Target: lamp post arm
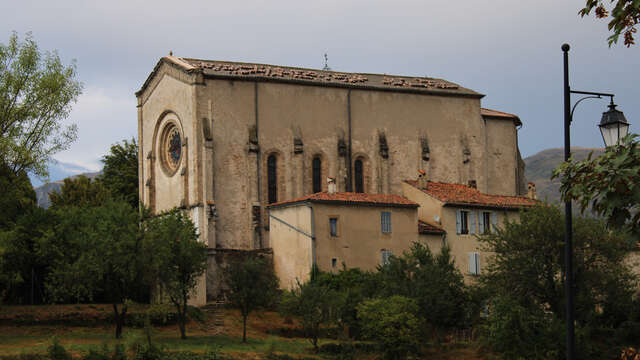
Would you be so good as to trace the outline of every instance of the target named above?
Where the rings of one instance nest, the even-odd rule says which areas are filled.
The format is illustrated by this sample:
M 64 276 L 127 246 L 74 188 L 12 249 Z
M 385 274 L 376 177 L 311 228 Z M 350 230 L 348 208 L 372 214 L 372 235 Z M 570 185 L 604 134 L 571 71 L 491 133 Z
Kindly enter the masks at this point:
M 587 96 L 580 99 L 575 103 L 571 110 L 570 115 L 570 120 L 572 123 L 574 112 L 578 104 L 584 100 L 594 98 L 600 99 L 603 98 L 599 95 L 594 95 L 596 96 Z

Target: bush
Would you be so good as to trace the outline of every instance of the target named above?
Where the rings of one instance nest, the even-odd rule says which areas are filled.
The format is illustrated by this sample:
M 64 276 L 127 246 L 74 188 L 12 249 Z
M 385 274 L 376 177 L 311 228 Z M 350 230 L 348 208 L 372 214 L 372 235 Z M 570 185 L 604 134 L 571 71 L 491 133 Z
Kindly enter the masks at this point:
M 487 325 L 482 329 L 484 342 L 494 351 L 498 352 L 506 359 L 547 359 L 559 357 L 558 350 L 564 348 L 563 342 L 564 336 L 562 328 L 563 324 L 544 312 L 540 309 L 525 308 L 512 299 L 505 297 L 495 298 L 487 321 Z
M 111 358 L 107 355 L 108 351 L 106 344 L 102 351 L 99 351 L 94 349 L 90 349 L 88 353 L 84 356 L 83 360 L 111 360 Z
M 58 339 L 55 336 L 51 338 L 51 343 L 47 349 L 47 353 L 50 359 L 51 360 L 72 360 L 71 354 L 60 344 Z
M 111 360 L 128 360 L 128 358 L 125 351 L 125 347 L 123 344 L 117 343 L 119 344 L 114 345 L 114 350 L 111 357 Z
M 358 308 L 358 316 L 365 337 L 374 341 L 379 345 L 380 349 L 384 354 L 385 359 L 404 359 L 409 354 L 416 354 L 419 350 L 419 345 L 420 323 L 416 315 L 419 310 L 418 306 L 415 300 L 400 296 L 393 296 L 391 297 L 364 301 Z

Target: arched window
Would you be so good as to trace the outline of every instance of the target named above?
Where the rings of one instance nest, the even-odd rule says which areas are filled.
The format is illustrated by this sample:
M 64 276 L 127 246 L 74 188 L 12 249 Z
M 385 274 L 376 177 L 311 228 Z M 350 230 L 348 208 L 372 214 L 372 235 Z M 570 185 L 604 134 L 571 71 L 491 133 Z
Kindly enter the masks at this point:
M 315 156 L 312 161 L 312 175 L 313 189 L 313 193 L 317 193 L 322 191 L 322 176 L 321 172 L 322 172 L 321 160 L 319 156 Z
M 268 180 L 268 203 L 273 203 L 277 202 L 277 159 L 275 154 L 271 154 L 268 158 L 267 162 Z
M 361 159 L 356 159 L 355 163 L 354 164 L 354 170 L 355 174 L 354 178 L 355 182 L 355 192 L 359 193 L 363 193 L 364 191 L 364 185 L 363 164 L 363 160 Z

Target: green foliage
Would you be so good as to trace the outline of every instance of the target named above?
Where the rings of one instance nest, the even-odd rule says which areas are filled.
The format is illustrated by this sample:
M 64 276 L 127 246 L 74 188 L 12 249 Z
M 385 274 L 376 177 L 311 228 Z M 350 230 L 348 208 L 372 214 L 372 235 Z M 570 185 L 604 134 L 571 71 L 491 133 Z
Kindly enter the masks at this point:
M 519 221 L 508 221 L 495 233 L 486 234 L 479 237 L 486 250 L 494 254 L 480 279 L 487 294 L 491 294 L 489 300 L 491 316 L 489 322 L 490 331 L 485 332 L 485 338 L 495 351 L 525 358 L 543 358 L 558 348 L 553 338 L 558 336 L 557 323 L 564 323 L 564 288 L 561 273 L 563 266 L 564 219 L 559 209 L 545 204 L 521 212 Z M 576 218 L 573 223 L 576 326 L 582 334 L 577 343 L 584 355 L 593 358 L 601 357 L 610 344 L 603 344 L 596 334 L 609 328 L 617 328 L 628 316 L 628 309 L 632 307 L 636 281 L 624 261 L 631 249 L 628 241 L 624 236 L 608 230 L 602 222 L 594 219 Z M 525 346 L 531 335 L 537 340 L 534 346 Z M 558 356 L 565 355 L 561 351 Z
M 19 217 L 29 211 L 36 206 L 36 195 L 27 173 L 23 171 L 16 174 L 7 165 L 0 163 L 0 194 L 3 194 L 0 197 L 0 231 L 11 229 Z M 0 244 L 0 251 L 2 250 Z
M 71 206 L 84 207 L 88 206 L 95 207 L 102 205 L 110 196 L 104 186 L 99 182 L 91 180 L 83 175 L 64 179 L 64 182 L 59 192 L 54 191 L 49 194 L 52 209 L 55 209 L 67 206 Z
M 44 282 L 48 272 L 48 266 L 51 260 L 43 255 L 41 251 L 42 243 L 53 229 L 55 218 L 47 211 L 38 207 L 34 207 L 18 218 L 16 223 L 12 229 L 4 232 L 0 231 L 0 302 L 5 301 L 11 303 L 42 303 L 44 295 Z
M 364 300 L 377 296 L 381 288 L 380 277 L 375 273 L 363 271 L 357 268 L 344 268 L 337 273 L 323 272 L 315 271 L 315 276 L 313 281 L 320 286 L 326 287 L 334 291 L 339 295 L 336 304 L 338 307 L 338 323 L 347 330 L 350 337 L 355 338 L 359 338 L 360 334 L 360 325 L 357 316 L 357 306 Z
M 76 138 L 76 125 L 64 127 L 61 122 L 69 115 L 71 104 L 76 101 L 81 92 L 82 86 L 76 79 L 76 68 L 74 62 L 69 66 L 64 66 L 56 52 L 41 52 L 29 32 L 22 42 L 14 31 L 7 45 L 0 44 L 0 163 L 6 164 L 14 175 L 28 172 L 44 177 L 48 174 L 46 165 L 53 154 L 66 149 Z
M 83 357 L 83 360 L 111 360 L 111 358 L 108 353 L 109 353 L 107 345 L 105 344 L 103 348 L 99 350 L 95 349 L 89 349 L 88 353 Z
M 333 324 L 337 321 L 341 307 L 342 307 L 343 299 L 338 292 L 320 284 L 314 281 L 303 284 L 298 283 L 295 289 L 283 293 L 280 305 L 280 311 L 283 316 L 288 317 L 296 317 L 300 320 L 305 337 L 310 341 L 317 353 L 318 347 L 318 342 L 322 326 Z
M 594 10 L 596 18 L 606 18 L 611 16 L 611 20 L 608 24 L 608 29 L 614 33 L 608 37 L 609 47 L 617 42 L 621 34 L 624 34 L 624 44 L 628 47 L 635 44 L 633 34 L 637 32 L 636 26 L 640 20 L 640 3 L 636 0 L 611 0 L 610 2 L 615 4 L 610 12 L 604 5 L 604 0 L 586 0 L 585 7 L 578 12 L 582 17 L 590 15 L 591 10 Z
M 569 161 L 562 164 L 554 172 L 554 177 L 561 177 L 562 183 L 561 190 L 564 199 L 578 201 L 583 212 L 591 204 L 595 212 L 606 219 L 609 226 L 615 229 L 627 229 L 633 234 L 636 240 L 640 240 L 640 145 L 637 141 L 637 135 L 629 135 L 622 140 L 620 145 L 607 148 L 604 154 L 594 159 L 589 156 L 586 160 L 578 162 Z
M 47 349 L 47 353 L 49 356 L 50 360 L 72 360 L 72 356 L 60 343 L 58 339 L 55 336 L 50 339 L 50 344 Z
M 141 234 L 139 230 L 139 215 L 136 209 L 131 207 L 127 202 L 108 200 L 103 205 L 96 207 L 65 207 L 57 210 L 60 215 L 54 235 L 55 240 L 49 241 L 46 251 L 54 261 L 48 278 L 47 289 L 51 299 L 55 301 L 82 300 L 92 300 L 96 294 L 101 293 L 113 306 L 116 323 L 116 337 L 120 337 L 127 309 L 126 300 L 146 286 L 143 276 L 146 265 Z M 117 308 L 121 303 L 122 309 Z
M 563 330 L 564 322 L 556 318 L 537 307 L 525 307 L 507 296 L 495 298 L 491 303 L 491 310 L 486 326 L 483 330 L 483 339 L 486 345 L 502 355 L 506 359 L 549 359 L 558 358 L 558 349 L 563 347 Z
M 278 279 L 274 271 L 272 263 L 262 258 L 248 258 L 241 261 L 232 262 L 229 266 L 224 269 L 224 278 L 226 283 L 229 287 L 229 292 L 228 296 L 231 303 L 235 308 L 239 309 L 243 317 L 243 342 L 246 342 L 246 324 L 247 318 L 250 312 L 259 308 L 273 305 L 277 298 L 278 294 Z
M 102 174 L 99 180 L 110 193 L 114 196 L 121 197 L 135 208 L 139 206 L 139 197 L 138 158 L 138 145 L 133 137 L 130 142 L 124 139 L 121 143 L 113 144 L 110 149 L 110 153 L 101 158 L 104 165 Z
M 182 339 L 186 338 L 185 326 L 187 311 L 187 302 L 207 267 L 207 245 L 198 241 L 198 234 L 195 226 L 188 216 L 178 209 L 174 209 L 149 220 L 146 224 L 147 230 L 147 240 L 145 253 L 152 257 L 147 271 L 152 270 L 154 276 L 161 287 L 163 294 L 167 296 L 177 309 L 179 318 L 179 325 Z
M 124 344 L 118 343 L 114 345 L 113 354 L 112 352 L 111 360 L 128 360 L 126 353 Z
M 379 268 L 381 296 L 389 296 L 398 295 L 407 297 L 415 300 L 419 308 L 418 316 L 434 331 L 441 334 L 450 329 L 469 326 L 468 319 L 468 310 L 469 300 L 462 275 L 456 267 L 451 257 L 449 248 L 444 246 L 439 254 L 434 255 L 427 246 L 415 242 L 410 251 L 399 257 L 391 257 L 389 264 Z
M 385 359 L 405 359 L 408 354 L 416 354 L 419 349 L 420 327 L 420 321 L 417 316 L 419 308 L 415 300 L 405 297 L 395 295 L 388 298 L 382 298 L 367 300 L 358 306 L 358 318 L 360 319 L 365 337 L 374 341 L 379 344 L 380 348 L 384 353 Z

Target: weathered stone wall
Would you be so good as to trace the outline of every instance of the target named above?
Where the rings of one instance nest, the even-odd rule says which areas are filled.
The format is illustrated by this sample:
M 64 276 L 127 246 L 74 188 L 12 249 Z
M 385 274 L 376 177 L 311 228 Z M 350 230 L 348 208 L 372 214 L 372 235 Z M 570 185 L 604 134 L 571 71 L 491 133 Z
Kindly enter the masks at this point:
M 222 270 L 232 262 L 237 261 L 241 261 L 253 257 L 258 257 L 265 258 L 272 262 L 273 258 L 273 253 L 271 249 L 246 250 L 228 249 L 209 249 L 208 265 L 206 275 L 206 298 L 207 302 L 212 302 L 218 300 L 226 300 L 226 293 L 229 287 L 224 283 Z

